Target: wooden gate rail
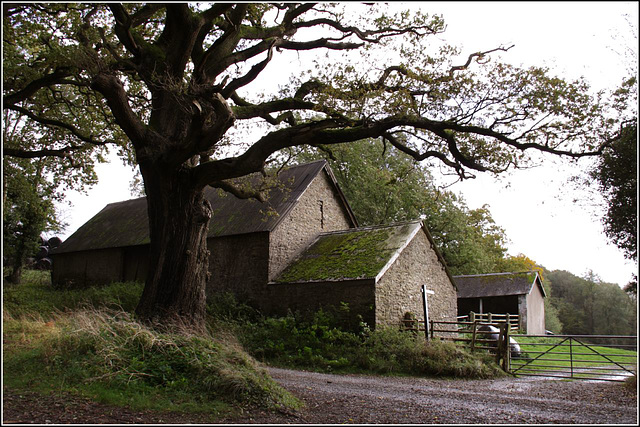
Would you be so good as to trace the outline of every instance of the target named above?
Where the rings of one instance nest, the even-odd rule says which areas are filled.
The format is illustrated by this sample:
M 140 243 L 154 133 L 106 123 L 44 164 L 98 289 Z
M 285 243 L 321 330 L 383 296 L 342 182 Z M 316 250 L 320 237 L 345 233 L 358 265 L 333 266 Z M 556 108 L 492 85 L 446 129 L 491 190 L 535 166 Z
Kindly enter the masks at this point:
M 520 316 L 516 314 L 504 313 L 476 313 L 472 311 L 467 315 L 461 316 L 457 316 L 457 322 L 481 322 L 491 324 L 499 324 L 509 322 L 512 330 L 516 331 L 520 330 Z

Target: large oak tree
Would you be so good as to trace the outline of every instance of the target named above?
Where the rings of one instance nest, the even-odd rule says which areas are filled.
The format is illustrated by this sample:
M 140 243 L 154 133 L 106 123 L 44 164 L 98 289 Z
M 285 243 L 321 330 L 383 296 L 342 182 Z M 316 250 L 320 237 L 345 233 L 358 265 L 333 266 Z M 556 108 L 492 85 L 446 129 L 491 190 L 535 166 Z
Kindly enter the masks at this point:
M 208 273 L 206 231 L 213 211 L 202 194 L 206 185 L 223 189 L 239 197 L 260 197 L 258 192 L 235 184 L 233 180 L 265 169 L 266 162 L 282 149 L 300 145 L 335 144 L 379 137 L 418 160 L 439 162 L 464 178 L 474 171 L 500 172 L 526 163 L 531 150 L 578 157 L 599 152 L 618 128 L 599 96 L 590 95 L 586 83 L 565 81 L 540 68 L 521 69 L 488 59 L 493 54 L 510 50 L 505 45 L 461 56 L 448 46 L 430 50 L 430 41 L 445 28 L 441 18 L 417 12 L 385 13 L 383 5 L 179 3 L 117 4 L 4 3 L 3 39 L 4 54 L 3 109 L 60 135 L 36 149 L 3 141 L 4 155 L 26 158 L 53 156 L 70 163 L 87 150 L 113 145 L 139 166 L 147 196 L 150 237 L 150 271 L 137 311 L 145 319 L 167 321 L 174 318 L 201 326 L 205 311 L 205 285 Z M 274 58 L 294 52 L 303 57 L 315 52 L 318 60 L 309 72 L 295 72 L 288 85 L 260 96 L 254 86 L 267 73 Z M 243 136 L 235 131 L 246 121 L 262 131 Z

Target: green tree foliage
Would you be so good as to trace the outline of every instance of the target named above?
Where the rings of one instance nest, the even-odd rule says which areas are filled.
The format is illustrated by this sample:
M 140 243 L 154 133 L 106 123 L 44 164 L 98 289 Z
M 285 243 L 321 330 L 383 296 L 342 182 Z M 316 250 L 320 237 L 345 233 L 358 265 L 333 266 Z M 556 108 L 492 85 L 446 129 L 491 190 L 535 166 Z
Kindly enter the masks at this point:
M 93 171 L 93 160 L 89 157 L 81 160 L 81 155 L 73 163 L 61 162 L 58 157 L 38 156 L 27 158 L 4 156 L 3 161 L 3 253 L 12 269 L 9 280 L 14 283 L 20 283 L 22 271 L 27 258 L 34 255 L 38 247 L 41 235 L 46 232 L 61 230 L 65 226 L 58 218 L 54 203 L 64 201 L 64 189 L 77 189 L 81 191 L 96 182 L 96 177 Z M 52 138 L 57 138 L 55 134 L 48 133 L 34 123 L 26 120 L 22 114 L 5 110 L 3 125 L 3 144 L 9 151 L 15 147 L 30 147 L 34 150 L 39 150 L 50 143 Z
M 637 261 L 637 229 L 638 225 L 637 208 L 638 189 L 637 184 L 637 141 L 637 123 L 625 127 L 620 138 L 604 151 L 603 155 L 599 158 L 596 166 L 590 173 L 591 178 L 596 181 L 600 191 L 606 199 L 607 210 L 603 220 L 606 235 L 614 244 L 624 251 L 627 258 Z
M 463 199 L 452 192 L 438 188 L 428 168 L 408 155 L 384 144 L 381 140 L 370 139 L 329 147 L 308 148 L 296 154 L 296 161 L 303 162 L 324 158 L 328 161 L 343 191 L 361 226 L 385 224 L 423 218 L 453 275 L 495 272 L 506 251 L 505 247 L 506 237 L 503 229 L 496 225 L 487 206 L 477 209 L 469 209 Z
M 92 166 L 97 162 L 103 161 L 104 146 L 93 135 L 105 134 L 103 111 L 95 111 L 88 91 L 77 85 L 54 85 L 45 90 L 29 87 L 28 83 L 50 73 L 54 76 L 63 76 L 64 63 L 74 61 L 69 51 L 65 54 L 59 49 L 45 43 L 54 37 L 45 29 L 55 27 L 55 21 L 48 22 L 56 15 L 33 15 L 33 21 L 26 20 L 14 28 L 7 28 L 11 21 L 8 16 L 15 6 L 3 5 L 5 16 L 3 24 L 3 76 L 4 94 L 25 90 L 17 99 L 5 98 L 13 106 L 3 110 L 3 251 L 12 270 L 9 280 L 19 284 L 26 258 L 34 254 L 43 233 L 60 230 L 65 226 L 58 218 L 54 204 L 64 200 L 64 191 L 71 189 L 82 191 L 98 181 Z M 21 96 L 29 96 L 31 104 L 25 103 Z
M 219 187 L 240 197 L 262 198 L 261 194 L 234 186 L 234 179 L 262 171 L 274 152 L 302 145 L 333 144 L 380 137 L 416 159 L 441 163 L 462 177 L 474 171 L 499 172 L 528 163 L 531 150 L 576 157 L 598 153 L 620 128 L 605 112 L 611 107 L 600 95 L 593 95 L 584 81 L 566 81 L 539 67 L 521 68 L 489 60 L 493 52 L 510 50 L 503 45 L 472 53 L 458 63 L 458 50 L 447 46 L 434 51 L 428 42 L 445 30 L 443 19 L 417 10 L 393 13 L 383 4 L 278 4 L 222 3 L 74 4 L 56 3 L 4 4 L 3 9 L 3 109 L 18 113 L 43 130 L 57 134 L 45 147 L 4 146 L 4 155 L 25 158 L 52 156 L 71 162 L 110 144 L 139 166 L 147 196 L 150 236 L 150 273 L 137 312 L 142 318 L 167 320 L 174 318 L 203 326 L 208 259 L 206 232 L 212 211 L 204 197 L 205 186 Z M 264 71 L 275 57 L 289 54 L 312 55 L 316 61 L 308 71 L 293 72 L 289 85 L 261 94 L 249 84 L 271 81 Z M 237 132 L 245 122 L 258 132 L 247 136 Z
M 512 272 L 533 271 L 537 271 L 543 281 L 545 279 L 544 274 L 544 267 L 540 266 L 533 260 L 523 254 L 519 254 L 515 256 L 507 256 L 502 259 L 499 264 L 499 270 L 505 272 Z
M 595 167 L 590 171 L 589 175 L 605 199 L 606 212 L 602 220 L 605 233 L 609 240 L 624 252 L 625 257 L 634 261 L 638 262 L 637 245 L 638 222 L 637 207 L 638 188 L 637 183 L 638 172 L 637 165 L 638 154 L 637 149 L 637 122 L 625 126 L 620 137 L 607 148 L 597 162 Z M 625 287 L 625 291 L 632 295 L 637 297 L 637 275 L 634 275 L 630 281 Z
M 551 302 L 558 312 L 558 316 L 563 327 L 563 333 L 569 334 L 602 335 L 636 335 L 636 319 L 637 307 L 634 301 L 618 285 L 602 282 L 597 276 L 590 274 L 583 279 L 568 272 L 555 270 L 546 272 L 547 279 L 552 283 L 553 291 Z
M 638 99 L 637 62 L 637 54 L 632 46 L 622 46 L 626 48 L 625 55 L 628 65 L 628 73 L 631 77 L 624 79 L 618 90 L 614 92 L 614 100 L 620 119 L 622 131 L 604 151 L 595 164 L 588 172 L 587 184 L 596 186 L 597 191 L 603 196 L 605 212 L 602 218 L 605 233 L 611 242 L 623 251 L 626 258 L 635 261 L 637 266 L 637 249 L 638 220 L 637 211 L 637 179 L 638 175 L 637 162 L 638 157 L 637 148 Z M 634 274 L 624 290 L 637 299 L 637 275 Z M 630 26 L 633 37 L 637 41 L 637 27 Z
M 17 167 L 5 160 L 3 166 L 3 179 L 6 190 L 3 199 L 3 255 L 8 261 L 4 264 L 13 267 L 9 279 L 12 283 L 20 283 L 23 267 L 28 256 L 32 256 L 36 253 L 40 240 L 41 233 L 47 229 L 56 228 L 54 204 L 41 189 L 39 184 L 41 172 L 37 170 L 26 176 L 25 171 L 30 169 L 28 164 L 23 167 Z

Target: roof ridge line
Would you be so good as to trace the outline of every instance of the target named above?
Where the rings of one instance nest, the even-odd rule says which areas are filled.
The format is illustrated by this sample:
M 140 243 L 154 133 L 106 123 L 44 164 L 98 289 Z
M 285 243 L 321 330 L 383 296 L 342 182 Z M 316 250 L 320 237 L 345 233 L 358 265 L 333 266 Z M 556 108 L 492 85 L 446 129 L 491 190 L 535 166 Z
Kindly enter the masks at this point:
M 344 234 L 352 232 L 361 231 L 365 231 L 385 228 L 389 228 L 396 227 L 404 225 L 422 223 L 422 220 L 418 219 L 417 220 L 405 221 L 395 223 L 387 224 L 382 224 L 353 228 L 342 230 L 326 231 L 328 232 L 319 233 L 319 236 L 340 234 Z
M 535 270 L 529 270 L 527 271 L 507 272 L 489 273 L 477 274 L 463 275 L 459 275 L 453 276 L 454 278 L 471 277 L 491 276 L 504 275 L 526 274 L 527 273 L 539 273 Z

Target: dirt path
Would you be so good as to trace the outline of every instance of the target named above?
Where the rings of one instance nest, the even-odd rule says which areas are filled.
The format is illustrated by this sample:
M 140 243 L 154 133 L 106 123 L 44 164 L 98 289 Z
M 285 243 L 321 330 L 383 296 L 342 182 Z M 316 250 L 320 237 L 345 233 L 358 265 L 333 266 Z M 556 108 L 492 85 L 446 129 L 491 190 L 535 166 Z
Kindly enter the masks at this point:
M 207 415 L 177 414 L 162 414 L 146 411 L 140 412 L 97 404 L 78 398 L 43 397 L 26 393 L 18 394 L 3 390 L 3 423 L 184 423 L 195 423 L 330 424 L 350 423 L 389 424 L 479 424 L 520 423 L 635 424 L 637 420 L 637 393 L 629 391 L 619 383 L 566 381 L 533 379 L 467 380 L 451 380 L 408 378 L 397 378 L 351 375 L 333 375 L 269 368 L 269 372 L 277 381 L 304 401 L 307 406 L 297 414 L 283 414 L 260 411 L 248 412 L 240 418 L 213 421 Z

